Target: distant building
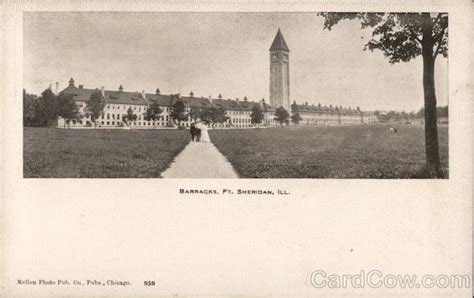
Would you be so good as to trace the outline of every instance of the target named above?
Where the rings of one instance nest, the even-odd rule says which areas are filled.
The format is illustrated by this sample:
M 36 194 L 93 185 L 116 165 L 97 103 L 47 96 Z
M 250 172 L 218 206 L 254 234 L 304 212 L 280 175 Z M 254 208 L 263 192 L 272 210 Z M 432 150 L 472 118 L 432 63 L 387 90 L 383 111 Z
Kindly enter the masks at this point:
M 370 124 L 378 122 L 378 119 L 376 114 L 374 113 L 376 112 L 364 112 L 364 117 L 363 117 L 365 125 L 366 124 Z
M 300 125 L 312 126 L 317 125 L 336 125 L 359 124 L 364 124 L 364 114 L 358 106 L 356 109 L 348 108 L 344 108 L 341 106 L 323 106 L 320 104 L 316 105 L 308 105 L 308 103 L 300 105 L 294 102 L 291 107 L 291 111 L 293 115 L 298 113 L 301 118 Z

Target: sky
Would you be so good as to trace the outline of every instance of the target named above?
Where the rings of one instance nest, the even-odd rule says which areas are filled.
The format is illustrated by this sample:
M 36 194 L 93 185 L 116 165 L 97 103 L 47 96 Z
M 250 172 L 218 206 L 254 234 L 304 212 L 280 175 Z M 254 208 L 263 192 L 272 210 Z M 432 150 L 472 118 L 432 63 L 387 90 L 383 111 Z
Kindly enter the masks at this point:
M 165 94 L 176 93 L 187 95 L 192 91 L 194 96 L 236 98 L 256 101 L 269 98 L 269 49 L 279 27 L 290 49 L 290 99 L 299 103 L 359 107 L 363 110 L 382 110 L 415 111 L 423 106 L 422 69 L 421 56 L 407 63 L 389 64 L 380 51 L 363 51 L 364 45 L 370 38 L 371 30 L 362 30 L 358 21 L 345 21 L 334 27 L 331 31 L 323 30 L 324 19 L 313 13 L 232 13 L 210 12 L 206 13 L 178 12 L 30 12 L 24 14 L 24 88 L 30 93 L 39 94 L 52 83 L 59 82 L 60 91 L 66 87 L 71 77 L 85 88 L 99 88 L 104 86 L 106 90 L 117 90 L 121 84 L 126 91 L 154 93 L 157 87 Z M 439 56 L 436 61 L 435 74 L 438 105 L 446 105 L 448 100 L 448 60 Z

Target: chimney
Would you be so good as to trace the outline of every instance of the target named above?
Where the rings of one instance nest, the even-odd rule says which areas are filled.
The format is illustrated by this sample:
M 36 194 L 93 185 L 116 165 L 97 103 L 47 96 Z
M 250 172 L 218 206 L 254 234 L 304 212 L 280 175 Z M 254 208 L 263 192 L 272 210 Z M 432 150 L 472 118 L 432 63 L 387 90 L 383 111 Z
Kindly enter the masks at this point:
M 246 96 L 244 96 L 244 101 L 247 101 L 248 100 Z
M 56 82 L 55 85 L 55 94 L 58 95 L 59 91 L 58 92 L 59 88 L 59 82 Z
M 101 87 L 101 91 L 102 97 L 106 98 L 105 97 L 105 91 L 103 86 Z
M 221 94 L 219 94 L 218 97 L 218 99 L 222 99 L 223 98 Z
M 357 111 L 360 111 L 360 107 L 358 105 L 357 107 Z
M 191 97 L 195 96 L 194 95 L 193 91 L 191 91 L 189 95 Z
M 265 103 L 265 99 L 263 97 L 261 101 L 263 102 L 261 103 Z
M 119 87 L 119 91 L 123 91 L 123 86 L 121 84 Z
M 158 87 L 156 90 L 156 95 L 160 95 L 160 90 Z
M 141 94 L 144 100 L 145 98 L 146 100 L 146 95 L 145 90 L 142 90 Z
M 349 110 L 351 110 L 351 107 L 349 105 Z
M 83 89 L 83 85 L 79 85 L 79 87 L 78 85 L 79 89 Z
M 72 77 L 69 81 L 69 87 L 74 87 L 74 80 Z

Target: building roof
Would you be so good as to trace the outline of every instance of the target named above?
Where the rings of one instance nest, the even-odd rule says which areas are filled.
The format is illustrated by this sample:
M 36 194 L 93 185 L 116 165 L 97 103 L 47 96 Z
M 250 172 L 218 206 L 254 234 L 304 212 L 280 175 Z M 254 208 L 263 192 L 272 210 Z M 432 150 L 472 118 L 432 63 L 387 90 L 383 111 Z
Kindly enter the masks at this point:
M 104 92 L 106 100 L 108 104 L 137 104 L 146 105 L 147 103 L 144 98 L 143 98 L 141 93 L 137 92 L 115 91 L 105 90 Z
M 79 88 L 73 85 L 69 85 L 69 86 L 60 92 L 60 94 L 71 94 L 75 96 L 72 98 L 76 101 L 80 101 L 87 102 L 94 91 L 96 91 L 100 92 L 100 90 L 96 89 L 89 89 Z
M 264 112 L 275 112 L 276 110 L 277 109 L 273 107 L 268 104 L 264 101 L 262 101 L 262 104 L 261 104 L 263 108 Z
M 270 51 L 277 50 L 279 50 L 290 51 L 286 43 L 280 30 L 279 28 L 278 31 L 275 37 L 271 46 Z
M 109 104 L 113 103 L 120 104 L 137 104 L 145 105 L 146 103 L 142 96 L 139 92 L 113 91 L 109 90 L 105 90 L 104 93 L 106 102 Z M 87 89 L 80 86 L 79 88 L 71 84 L 66 88 L 59 93 L 72 94 L 74 95 L 74 100 L 77 101 L 87 102 L 90 98 L 91 94 L 95 91 L 100 93 L 102 91 L 98 89 Z
M 239 101 L 238 103 L 243 111 L 252 111 L 252 110 L 255 105 L 259 106 L 261 105 L 257 102 L 245 100 L 243 101 Z
M 182 99 L 186 105 L 192 108 L 210 108 L 212 107 L 212 103 L 211 102 L 208 98 L 200 97 L 180 97 L 181 101 Z M 179 99 L 177 98 L 175 98 L 173 102 L 173 104 Z
M 298 112 L 306 112 L 325 113 L 329 113 L 333 114 L 337 113 L 347 115 L 359 115 L 364 113 L 358 109 L 352 109 L 339 107 L 335 106 L 336 107 L 330 106 L 321 106 L 320 104 L 316 105 L 310 104 L 312 105 L 304 104 L 297 104 L 296 107 Z
M 241 108 L 241 107 L 237 101 L 229 99 L 212 99 L 212 104 L 217 107 L 221 107 L 226 110 L 239 111 L 243 110 Z
M 145 94 L 146 103 L 151 104 L 157 101 L 160 106 L 171 106 L 172 98 L 174 96 L 169 95 L 155 94 Z

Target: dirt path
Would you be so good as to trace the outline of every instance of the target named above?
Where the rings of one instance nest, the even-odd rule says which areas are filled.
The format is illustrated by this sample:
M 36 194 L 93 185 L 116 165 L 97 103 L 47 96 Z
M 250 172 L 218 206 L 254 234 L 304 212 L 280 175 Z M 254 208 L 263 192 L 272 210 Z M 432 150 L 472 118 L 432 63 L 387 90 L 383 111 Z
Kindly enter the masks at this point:
M 190 142 L 176 158 L 169 168 L 162 173 L 162 178 L 239 178 L 232 166 L 222 154 L 217 149 L 212 143 L 202 143 Z

